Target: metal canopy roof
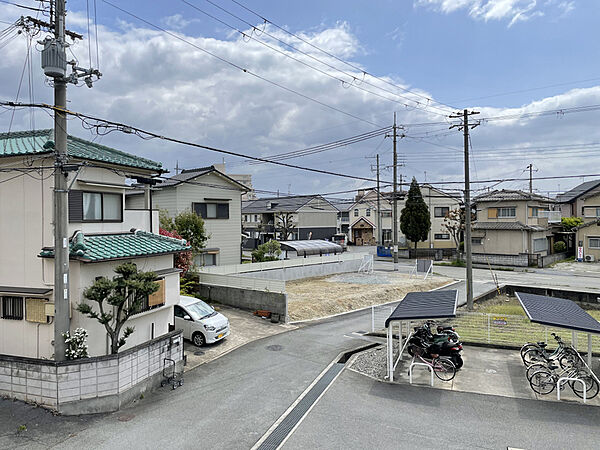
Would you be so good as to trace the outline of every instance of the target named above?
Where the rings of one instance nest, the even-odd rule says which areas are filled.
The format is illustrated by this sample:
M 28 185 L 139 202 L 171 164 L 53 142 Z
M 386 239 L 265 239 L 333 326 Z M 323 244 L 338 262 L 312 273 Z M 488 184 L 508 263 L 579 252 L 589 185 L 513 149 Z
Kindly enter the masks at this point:
M 600 323 L 573 301 L 566 299 L 533 294 L 516 292 L 515 293 L 527 315 L 530 321 L 537 323 L 591 333 L 596 333 L 600 334 Z
M 391 321 L 422 319 L 431 319 L 438 318 L 455 317 L 458 298 L 458 290 L 439 290 L 430 292 L 414 292 L 408 293 L 392 313 L 386 320 L 385 325 L 387 329 Z
M 287 250 L 296 251 L 299 256 L 319 255 L 331 253 L 342 253 L 343 249 L 340 245 L 324 240 L 298 240 L 296 241 L 284 241 L 280 242 L 282 250 Z

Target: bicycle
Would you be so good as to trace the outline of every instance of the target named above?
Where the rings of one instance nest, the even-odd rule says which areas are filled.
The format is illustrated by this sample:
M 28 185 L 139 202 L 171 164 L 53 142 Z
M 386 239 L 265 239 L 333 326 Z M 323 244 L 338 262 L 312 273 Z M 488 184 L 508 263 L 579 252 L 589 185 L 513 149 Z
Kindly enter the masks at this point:
M 425 358 L 423 355 L 423 349 L 414 345 L 412 349 L 413 355 L 413 361 L 416 356 L 424 363 L 432 368 L 436 377 L 443 381 L 450 381 L 456 376 L 456 366 L 451 360 L 444 357 L 436 356 L 432 355 L 432 359 Z
M 567 369 L 563 369 L 559 374 L 554 371 L 559 367 L 554 365 L 539 370 L 533 373 L 529 381 L 533 391 L 539 394 L 544 395 L 550 394 L 555 388 L 559 379 L 564 377 L 573 378 L 577 378 L 583 381 L 585 386 L 586 398 L 587 400 L 594 398 L 600 390 L 600 386 L 594 377 L 585 370 L 580 368 L 574 367 Z M 564 389 L 564 385 L 568 383 L 572 390 L 578 397 L 583 398 L 583 390 L 578 382 L 571 380 L 560 385 L 560 390 Z
M 529 366 L 536 363 L 540 363 L 555 361 L 557 361 L 563 369 L 577 364 L 579 360 L 579 357 L 575 349 L 565 344 L 559 336 L 554 335 L 558 343 L 558 347 L 550 354 L 546 351 L 547 344 L 543 343 L 534 347 L 527 349 L 522 355 L 522 359 L 525 365 Z

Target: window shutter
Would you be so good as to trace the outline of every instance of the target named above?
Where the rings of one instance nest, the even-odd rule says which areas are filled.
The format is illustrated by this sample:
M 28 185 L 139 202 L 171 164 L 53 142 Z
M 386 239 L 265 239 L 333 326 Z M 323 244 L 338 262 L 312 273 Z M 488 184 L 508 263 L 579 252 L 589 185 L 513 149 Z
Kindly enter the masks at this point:
M 497 208 L 488 208 L 488 218 L 497 218 L 498 216 L 498 212 Z
M 205 219 L 207 215 L 207 208 L 205 203 L 193 203 L 193 209 L 196 214 L 201 217 Z
M 83 192 L 79 190 L 70 190 L 68 196 L 69 222 L 72 223 L 83 222 Z
M 165 279 L 161 279 L 156 281 L 159 285 L 159 289 L 154 293 L 149 296 L 148 301 L 148 306 L 150 307 L 165 304 Z
M 218 204 L 217 207 L 217 218 L 220 219 L 229 219 L 229 204 Z
M 26 314 L 26 320 L 30 322 L 43 323 L 47 323 L 47 317 L 45 312 L 45 308 L 46 300 L 39 298 L 26 298 L 25 310 Z

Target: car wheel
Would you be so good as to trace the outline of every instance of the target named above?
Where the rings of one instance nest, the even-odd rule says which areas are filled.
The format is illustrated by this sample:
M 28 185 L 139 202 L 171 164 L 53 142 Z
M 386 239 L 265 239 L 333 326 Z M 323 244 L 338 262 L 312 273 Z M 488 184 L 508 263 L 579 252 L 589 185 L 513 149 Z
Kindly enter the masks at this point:
M 204 346 L 206 342 L 205 338 L 203 334 L 199 332 L 195 332 L 192 337 L 192 341 L 195 346 L 200 347 Z

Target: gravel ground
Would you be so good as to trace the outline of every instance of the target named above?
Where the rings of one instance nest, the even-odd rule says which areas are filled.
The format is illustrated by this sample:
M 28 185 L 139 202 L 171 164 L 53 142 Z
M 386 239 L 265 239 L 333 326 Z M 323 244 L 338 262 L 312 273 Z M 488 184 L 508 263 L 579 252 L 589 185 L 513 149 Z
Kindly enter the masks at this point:
M 387 362 L 386 347 L 382 346 L 360 353 L 350 367 L 350 368 L 358 372 L 383 380 L 386 373 L 386 366 Z M 394 357 L 397 357 L 397 349 L 394 352 Z
M 425 280 L 418 278 L 412 278 L 407 274 L 376 272 L 371 275 L 352 273 L 292 281 L 286 283 L 286 289 L 288 300 L 288 313 L 291 321 L 295 321 L 313 319 L 394 301 L 399 301 L 409 292 L 418 292 L 427 291 L 446 284 L 452 280 L 445 277 L 434 275 Z
M 552 270 L 563 272 L 593 273 L 600 273 L 600 263 L 569 262 L 559 262 L 549 269 Z

